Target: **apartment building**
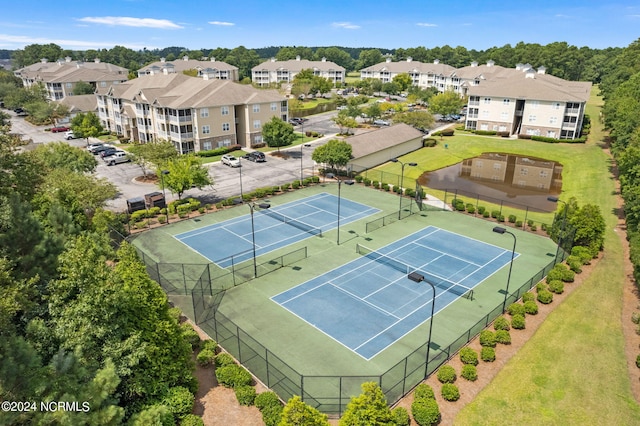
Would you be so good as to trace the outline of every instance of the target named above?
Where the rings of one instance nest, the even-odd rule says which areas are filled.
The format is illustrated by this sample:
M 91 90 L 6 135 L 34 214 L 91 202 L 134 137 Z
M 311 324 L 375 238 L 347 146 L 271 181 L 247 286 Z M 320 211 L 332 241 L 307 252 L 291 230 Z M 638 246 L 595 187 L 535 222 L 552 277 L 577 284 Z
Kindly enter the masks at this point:
M 162 58 L 158 61 L 145 66 L 138 70 L 138 78 L 145 75 L 166 74 L 181 73 L 185 71 L 193 70 L 197 71 L 197 76 L 206 79 L 214 79 L 239 81 L 239 72 L 238 68 L 224 62 L 218 61 L 214 58 L 207 60 L 197 60 L 191 59 L 187 56 L 182 57 L 184 58 L 174 61 L 167 62 L 165 58 Z
M 247 147 L 262 143 L 262 125 L 275 116 L 286 121 L 288 117 L 288 100 L 275 91 L 257 89 L 249 85 L 244 85 L 228 80 L 209 80 L 193 77 L 180 73 L 144 75 L 123 84 L 114 85 L 97 93 L 98 115 L 105 128 L 131 140 L 143 143 L 151 141 L 168 140 L 173 142 L 178 152 L 188 153 L 236 144 Z
M 468 106 L 465 124 L 466 129 L 506 132 L 510 135 L 520 134 L 542 136 L 561 139 L 573 139 L 580 138 L 586 104 L 589 98 L 592 84 L 588 82 L 575 82 L 565 80 L 546 74 L 543 66 L 535 70 L 529 65 L 518 64 L 515 69 L 497 68 L 489 73 L 477 72 L 474 82 L 465 85 L 464 92 L 468 99 Z
M 449 65 L 443 64 L 438 60 L 433 61 L 433 63 L 426 63 L 415 61 L 410 57 L 403 61 L 393 62 L 389 56 L 385 61 L 360 70 L 360 79 L 367 79 L 369 78 L 378 79 L 383 83 L 387 83 L 392 82 L 394 77 L 400 74 L 409 74 L 413 81 L 413 85 L 421 88 L 436 87 L 441 92 L 452 90 L 456 92 L 460 91 L 460 81 L 454 74 L 456 68 Z
M 322 77 L 332 81 L 334 85 L 345 81 L 346 69 L 324 58 L 320 61 L 314 61 L 304 60 L 297 56 L 295 60 L 279 61 L 273 58 L 252 68 L 252 81 L 259 86 L 267 86 L 273 83 L 290 83 L 299 72 L 306 69 L 311 69 L 316 76 Z
M 16 70 L 13 74 L 22 80 L 24 87 L 30 87 L 35 84 L 43 84 L 47 91 L 49 100 L 57 101 L 74 95 L 74 89 L 77 83 L 82 82 L 92 85 L 95 89 L 102 88 L 102 89 L 128 81 L 128 69 L 111 64 L 101 62 L 97 58 L 93 62 L 73 61 L 68 56 L 64 59 L 53 62 L 43 59 L 38 63 Z

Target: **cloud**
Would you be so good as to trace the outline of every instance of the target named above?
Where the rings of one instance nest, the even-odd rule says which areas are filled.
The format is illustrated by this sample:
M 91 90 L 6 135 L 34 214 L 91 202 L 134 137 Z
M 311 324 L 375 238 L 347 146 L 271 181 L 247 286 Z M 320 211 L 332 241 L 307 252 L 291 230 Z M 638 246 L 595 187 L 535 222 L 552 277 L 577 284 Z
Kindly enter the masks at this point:
M 117 45 L 121 46 L 125 46 L 131 49 L 141 49 L 145 47 L 149 49 L 152 49 L 156 47 L 146 45 L 139 43 L 130 43 L 99 41 L 74 40 L 64 39 L 57 39 L 41 37 L 19 36 L 0 34 L 0 43 L 7 43 L 7 45 L 18 46 L 23 47 L 30 44 L 56 44 L 64 48 L 68 48 L 81 50 L 94 49 L 100 49 L 104 48 L 109 49 Z
M 429 23 L 418 23 L 415 25 L 423 27 L 435 27 L 439 26 L 437 24 Z
M 78 19 L 80 22 L 93 23 L 116 26 L 139 27 L 163 29 L 182 29 L 183 27 L 171 21 L 163 19 L 142 18 L 124 17 L 116 17 L 106 16 L 104 17 L 86 17 Z
M 212 25 L 223 26 L 233 26 L 236 24 L 231 22 L 217 21 L 209 21 L 208 23 Z
M 336 28 L 353 29 L 358 29 L 362 28 L 358 25 L 353 24 L 349 22 L 336 22 L 332 23 L 332 26 Z

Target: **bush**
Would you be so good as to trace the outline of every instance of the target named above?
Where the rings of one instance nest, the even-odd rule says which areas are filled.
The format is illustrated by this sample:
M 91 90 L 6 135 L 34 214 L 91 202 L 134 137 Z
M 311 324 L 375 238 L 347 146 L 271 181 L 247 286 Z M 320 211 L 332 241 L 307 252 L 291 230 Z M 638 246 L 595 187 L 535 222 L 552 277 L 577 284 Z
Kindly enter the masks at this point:
M 261 411 L 268 407 L 275 406 L 280 406 L 282 405 L 276 393 L 272 391 L 267 391 L 257 395 L 254 402 L 255 406 Z
M 209 349 L 201 349 L 196 358 L 196 361 L 200 366 L 205 367 L 212 365 L 215 362 L 216 356 L 215 352 L 214 352 Z
M 467 212 L 474 215 L 476 210 L 474 205 L 469 203 L 469 204 L 466 205 L 466 208 Z
M 640 367 L 640 355 L 637 355 L 636 360 L 636 365 L 639 369 Z
M 364 179 L 362 175 L 359 175 L 355 176 L 354 180 L 358 183 L 362 183 L 363 179 Z
M 523 315 L 525 314 L 525 310 L 523 305 L 519 303 L 513 303 L 508 306 L 507 311 L 511 316 L 513 316 L 518 314 Z
M 580 258 L 576 256 L 570 255 L 566 260 L 566 264 L 569 266 L 570 270 L 576 273 L 581 273 L 583 264 Z
M 489 218 L 490 214 L 490 212 L 485 210 L 482 214 L 483 218 Z
M 193 350 L 198 349 L 201 341 L 199 334 L 194 330 L 190 323 L 186 322 L 181 325 L 182 335 L 190 344 Z
M 574 246 L 571 251 L 571 256 L 575 256 L 579 258 L 582 262 L 585 266 L 586 265 L 590 264 L 593 257 L 588 247 L 580 246 Z
M 418 425 L 423 426 L 429 426 L 438 424 L 440 421 L 440 412 L 436 399 L 417 399 L 412 403 L 411 408 L 413 418 Z
M 410 426 L 410 417 L 408 411 L 403 407 L 397 407 L 393 409 L 392 408 L 391 413 L 392 423 L 396 426 Z
M 363 180 L 363 184 L 366 186 L 370 186 L 371 184 L 371 180 L 366 178 Z
M 495 331 L 502 330 L 510 330 L 510 326 L 509 321 L 503 316 L 501 316 L 495 319 L 493 326 Z
M 497 331 L 496 332 L 496 342 L 500 344 L 506 345 L 511 344 L 511 339 L 510 332 L 506 330 L 499 330 Z
M 549 290 L 553 293 L 558 294 L 562 294 L 564 291 L 564 282 L 560 280 L 553 280 L 548 284 Z
M 484 206 L 479 206 L 478 209 L 478 214 L 483 215 L 485 213 L 486 209 Z
M 477 369 L 475 365 L 465 364 L 462 369 L 461 376 L 462 377 L 469 381 L 476 381 L 478 377 L 477 373 Z
M 421 383 L 416 386 L 416 387 L 414 391 L 414 399 L 435 399 L 435 394 L 433 388 L 429 385 L 425 383 Z
M 498 210 L 495 210 L 491 211 L 491 217 L 495 219 L 497 219 L 500 215 L 500 211 Z
M 518 228 L 522 228 L 523 226 L 523 222 L 521 220 L 517 220 L 515 223 L 515 226 Z
M 486 347 L 492 347 L 492 348 L 496 346 L 495 333 L 489 330 L 483 330 L 480 334 L 479 339 L 481 346 Z
M 214 354 L 218 352 L 218 346 L 217 342 L 211 339 L 207 339 L 202 341 L 201 342 L 200 346 L 202 350 L 203 350 L 207 349 L 212 351 Z
M 537 301 L 543 304 L 550 304 L 553 300 L 553 293 L 552 293 L 548 290 L 542 290 L 538 292 Z
M 456 401 L 460 398 L 460 394 L 459 390 L 457 386 L 451 383 L 444 383 L 441 389 L 441 394 L 443 398 L 447 401 Z
M 195 400 L 193 393 L 187 388 L 179 386 L 169 388 L 169 389 L 165 397 L 163 398 L 161 403 L 166 406 L 173 415 L 175 419 L 179 420 L 192 412 Z
M 372 181 L 372 186 L 377 189 L 378 187 L 379 189 L 379 181 L 375 180 Z
M 264 422 L 265 426 L 278 426 L 281 421 L 283 409 L 284 407 L 280 405 L 268 407 L 263 410 L 261 410 L 263 422 Z
M 519 330 L 525 329 L 525 319 L 524 315 L 515 314 L 512 318 L 511 324 L 512 328 Z
M 220 353 L 216 356 L 215 361 L 216 367 L 221 367 L 229 365 L 235 364 L 235 360 L 234 359 L 230 354 L 223 352 L 221 353 Z
M 245 406 L 253 406 L 256 396 L 256 392 L 254 387 L 249 385 L 245 385 L 234 388 L 234 391 L 239 404 Z
M 299 180 L 296 180 L 291 183 L 291 188 L 295 190 L 295 189 L 299 189 L 301 185 Z
M 252 384 L 252 377 L 248 371 L 239 365 L 235 364 L 221 366 L 215 370 L 216 380 L 222 385 L 226 387 L 236 388 L 242 386 Z
M 202 418 L 194 414 L 188 414 L 180 421 L 180 426 L 204 426 L 204 422 L 203 422 Z
M 382 183 L 381 186 L 382 190 L 386 191 L 390 191 L 390 185 L 387 183 Z
M 535 299 L 535 295 L 531 292 L 527 292 L 523 294 L 522 298 L 522 302 L 525 303 L 529 301 L 534 301 Z M 525 309 L 526 311 L 526 307 L 525 305 Z
M 546 283 L 542 281 L 536 284 L 536 292 L 539 293 L 539 292 L 544 290 L 548 290 L 548 287 Z
M 423 147 L 435 147 L 437 144 L 437 140 L 433 138 L 426 138 L 424 139 L 423 140 Z
M 524 303 L 525 313 L 529 315 L 537 315 L 539 309 L 537 303 L 533 300 L 529 300 L 525 302 Z M 530 294 L 532 293 L 528 293 L 526 294 Z
M 480 354 L 480 358 L 485 362 L 494 362 L 496 358 L 495 351 L 496 350 L 492 347 L 482 347 Z
M 631 321 L 635 324 L 640 324 L 640 312 L 634 312 L 633 314 L 632 312 Z
M 511 215 L 508 216 L 508 219 L 509 223 L 515 223 L 517 219 L 516 215 L 511 214 Z
M 457 376 L 455 370 L 452 366 L 447 365 L 443 365 L 438 371 L 437 376 L 438 380 L 442 383 L 454 383 L 457 378 Z
M 167 216 L 165 215 L 159 215 L 157 218 L 159 223 L 163 224 L 166 223 L 167 220 Z
M 463 347 L 460 351 L 459 355 L 460 357 L 461 362 L 466 365 L 472 365 L 474 366 L 478 364 L 478 355 L 476 351 L 471 348 L 467 347 Z
M 535 224 L 530 226 L 531 231 L 535 232 L 536 230 L 537 232 L 537 227 Z

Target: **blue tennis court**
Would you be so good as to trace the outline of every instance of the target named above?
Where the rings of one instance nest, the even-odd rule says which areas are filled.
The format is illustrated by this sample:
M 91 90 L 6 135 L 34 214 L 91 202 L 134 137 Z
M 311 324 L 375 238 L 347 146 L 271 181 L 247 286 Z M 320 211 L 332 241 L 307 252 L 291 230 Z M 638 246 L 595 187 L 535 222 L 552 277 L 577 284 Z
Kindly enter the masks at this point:
M 508 250 L 435 227 L 431 226 L 375 251 L 360 246 L 358 250 L 363 256 L 349 263 L 273 297 L 273 301 L 364 358 L 369 360 L 412 330 L 430 318 L 433 293 L 430 285 L 424 282 L 418 283 L 408 279 L 408 273 L 417 272 L 434 285 L 436 290 L 435 312 L 440 311 L 460 297 L 472 297 L 473 288 L 511 261 L 512 252 Z
M 302 200 L 288 203 L 275 207 L 255 211 L 253 219 L 255 232 L 252 233 L 251 216 L 247 206 L 248 213 L 243 216 L 176 235 L 175 238 L 222 268 L 250 259 L 253 255 L 253 239 L 255 235 L 255 249 L 258 256 L 296 242 L 322 234 L 337 227 L 338 217 L 337 213 L 338 197 L 327 193 L 320 193 Z M 378 209 L 340 197 L 340 226 L 377 213 Z

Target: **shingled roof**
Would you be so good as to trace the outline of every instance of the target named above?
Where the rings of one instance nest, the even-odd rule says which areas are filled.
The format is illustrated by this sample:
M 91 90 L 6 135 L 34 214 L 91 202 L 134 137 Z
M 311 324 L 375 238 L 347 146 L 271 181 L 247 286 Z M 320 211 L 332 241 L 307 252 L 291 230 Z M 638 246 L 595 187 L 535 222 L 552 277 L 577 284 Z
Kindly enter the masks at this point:
M 347 141 L 352 147 L 352 156 L 354 160 L 405 142 L 412 139 L 421 138 L 423 134 L 413 127 L 403 123 L 399 123 L 391 126 L 349 137 Z

